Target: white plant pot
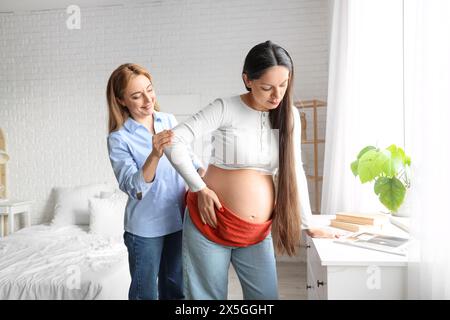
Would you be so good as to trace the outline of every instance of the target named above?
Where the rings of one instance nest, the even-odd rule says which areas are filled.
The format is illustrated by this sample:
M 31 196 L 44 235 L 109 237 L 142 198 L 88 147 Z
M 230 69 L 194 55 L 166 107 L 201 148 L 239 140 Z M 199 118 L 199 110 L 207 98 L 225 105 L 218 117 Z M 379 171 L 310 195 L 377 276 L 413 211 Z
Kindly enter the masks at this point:
M 409 217 L 411 213 L 411 201 L 409 196 L 408 195 L 408 191 L 405 196 L 404 202 L 402 204 L 399 208 L 397 212 L 392 212 L 392 216 L 399 217 Z

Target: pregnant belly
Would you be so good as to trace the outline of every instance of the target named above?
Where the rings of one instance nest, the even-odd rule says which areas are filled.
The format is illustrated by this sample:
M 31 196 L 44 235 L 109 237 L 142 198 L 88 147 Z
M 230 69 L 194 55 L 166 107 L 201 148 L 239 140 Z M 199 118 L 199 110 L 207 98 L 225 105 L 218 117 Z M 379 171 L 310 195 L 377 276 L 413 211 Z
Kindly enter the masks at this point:
M 230 210 L 242 219 L 254 223 L 261 223 L 270 220 L 274 205 L 275 193 L 272 176 L 252 169 L 227 170 L 219 168 L 213 165 L 209 165 L 204 180 L 208 187 L 216 193 L 222 205 Z

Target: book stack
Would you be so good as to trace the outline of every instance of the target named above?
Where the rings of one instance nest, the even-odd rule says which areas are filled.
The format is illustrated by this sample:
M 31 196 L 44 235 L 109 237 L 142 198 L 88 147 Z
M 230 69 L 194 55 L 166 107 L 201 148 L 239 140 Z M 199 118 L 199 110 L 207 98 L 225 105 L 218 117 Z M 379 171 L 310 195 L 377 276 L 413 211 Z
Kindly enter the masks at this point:
M 381 231 L 383 227 L 389 220 L 389 216 L 381 213 L 374 213 L 370 214 L 342 212 L 338 212 L 335 219 L 330 220 L 330 226 L 333 227 L 353 232 L 371 231 L 372 232 Z

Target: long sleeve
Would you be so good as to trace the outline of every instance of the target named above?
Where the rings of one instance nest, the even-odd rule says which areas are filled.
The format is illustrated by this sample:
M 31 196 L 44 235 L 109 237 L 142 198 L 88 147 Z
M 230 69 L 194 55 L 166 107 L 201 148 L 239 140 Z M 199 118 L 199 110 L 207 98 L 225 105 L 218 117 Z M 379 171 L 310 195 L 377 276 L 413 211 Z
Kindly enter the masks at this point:
M 293 141 L 294 143 L 294 148 L 296 168 L 297 190 L 298 188 L 300 206 L 301 214 L 301 229 L 307 229 L 311 227 L 311 216 L 312 216 L 310 204 L 308 188 L 306 176 L 303 166 L 303 163 L 301 155 L 301 124 L 300 117 L 299 113 L 296 108 L 292 107 L 294 115 L 294 137 Z
M 200 168 L 202 168 L 204 167 L 201 161 L 197 155 L 195 154 L 190 146 L 187 146 L 188 152 L 192 162 L 196 171 Z M 172 128 L 176 127 L 178 125 L 178 121 L 176 119 L 174 115 L 170 115 L 170 119 L 171 127 Z
M 217 99 L 184 122 L 179 124 L 173 129 L 174 135 L 171 146 L 165 148 L 164 153 L 174 167 L 183 178 L 193 193 L 206 187 L 206 185 L 196 170 L 189 152 L 189 147 L 193 141 L 204 135 L 209 134 L 220 127 L 224 118 L 225 108 L 222 99 Z
M 145 182 L 142 170 L 143 169 L 138 167 L 130 152 L 126 143 L 119 137 L 110 135 L 108 138 L 108 148 L 110 161 L 115 175 L 119 185 L 120 190 L 128 194 L 131 198 L 141 200 L 150 189 L 154 181 L 149 183 Z

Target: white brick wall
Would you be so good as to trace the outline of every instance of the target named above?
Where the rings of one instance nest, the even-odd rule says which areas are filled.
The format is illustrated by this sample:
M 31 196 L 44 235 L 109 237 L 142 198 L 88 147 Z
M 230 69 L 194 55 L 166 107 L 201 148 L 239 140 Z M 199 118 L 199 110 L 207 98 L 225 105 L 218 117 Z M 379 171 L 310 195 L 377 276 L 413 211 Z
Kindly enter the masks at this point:
M 157 1 L 137 6 L 129 5 L 92 8 L 81 8 L 81 30 L 69 30 L 66 26 L 67 13 L 61 9 L 0 14 L 0 126 L 5 132 L 11 159 L 8 165 L 9 197 L 34 200 L 32 224 L 49 221 L 52 217 L 51 189 L 56 186 L 70 186 L 100 182 L 115 182 L 106 150 L 107 122 L 105 90 L 108 77 L 114 68 L 125 62 L 134 62 L 146 66 L 154 76 L 157 95 L 198 95 L 200 108 L 216 97 L 242 93 L 244 89 L 240 76 L 243 61 L 246 54 L 253 45 L 269 39 L 284 46 L 293 55 L 296 71 L 295 97 L 303 99 L 319 98 L 326 99 L 328 62 L 329 16 L 328 0 L 242 1 L 238 0 L 219 1 L 197 0 L 193 1 Z

